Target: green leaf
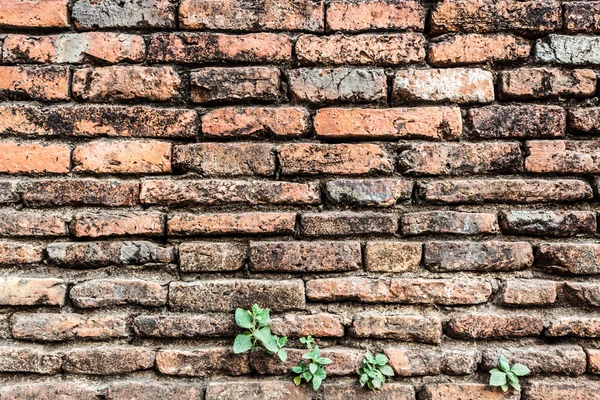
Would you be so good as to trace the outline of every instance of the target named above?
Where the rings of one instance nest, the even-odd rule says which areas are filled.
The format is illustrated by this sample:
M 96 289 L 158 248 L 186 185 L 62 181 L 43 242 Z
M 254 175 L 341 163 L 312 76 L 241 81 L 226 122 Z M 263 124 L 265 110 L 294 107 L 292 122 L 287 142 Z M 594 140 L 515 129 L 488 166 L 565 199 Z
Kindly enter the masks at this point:
M 302 376 L 308 383 L 312 378 L 312 374 L 310 372 L 306 371 L 302 374 Z
M 375 378 L 374 380 L 373 378 L 373 385 L 375 389 L 380 389 L 382 384 L 381 380 L 379 378 Z
M 518 381 L 516 382 L 509 382 L 509 385 L 513 387 L 515 390 L 520 391 L 521 391 L 521 388 L 519 383 Z
M 519 376 L 523 376 L 528 375 L 531 371 L 528 367 L 522 364 L 518 363 L 515 363 L 511 369 L 511 370 L 515 375 Z
M 518 378 L 514 372 L 510 371 L 509 371 L 505 374 L 507 375 L 507 379 L 509 383 L 513 382 L 517 382 L 518 384 Z
M 302 377 L 300 376 L 298 376 L 294 378 L 293 381 L 296 385 L 297 386 L 299 386 L 300 385 L 302 381 Z
M 314 375 L 318 368 L 318 365 L 314 363 L 311 363 L 309 366 L 309 371 Z
M 371 352 L 369 351 L 368 350 L 365 354 L 365 359 L 370 363 L 374 363 L 375 361 L 375 360 Z
M 315 373 L 314 376 L 318 376 L 319 378 L 323 379 L 327 376 L 325 371 L 323 367 L 319 367 Z
M 302 356 L 304 359 L 308 359 L 315 360 L 319 357 L 320 351 L 318 346 L 315 346 L 312 350 L 306 353 Z
M 490 379 L 490 383 L 489 381 L 490 386 L 499 386 L 506 385 L 507 381 L 506 375 L 504 372 L 496 370 L 491 370 L 490 373 L 491 374 Z
M 241 308 L 237 308 L 235 312 L 235 318 L 236 324 L 240 327 L 248 329 L 252 329 L 254 327 L 252 315 L 249 311 L 246 310 Z
M 270 321 L 270 311 L 267 307 L 267 309 L 259 309 L 255 314 L 255 318 L 260 328 L 264 327 L 268 325 Z
M 332 360 L 328 358 L 324 357 L 320 357 L 318 358 L 317 358 L 316 362 L 322 365 L 327 365 L 332 364 Z
M 510 366 L 507 360 L 504 356 L 500 356 L 499 360 L 498 361 L 498 368 L 504 372 L 506 372 L 510 371 Z
M 364 375 L 360 375 L 360 377 L 359 382 L 361 386 L 364 386 L 365 384 L 368 380 L 369 379 L 368 376 L 363 374 Z
M 501 385 L 502 390 L 505 392 L 507 392 L 509 388 L 508 385 Z
M 283 349 L 279 349 L 279 351 L 277 353 L 279 357 L 282 362 L 285 362 L 287 359 L 288 354 L 286 350 Z
M 375 362 L 379 365 L 381 366 L 386 365 L 389 360 L 384 354 L 377 354 L 375 358 Z
M 274 353 L 278 351 L 279 349 L 276 338 L 273 337 L 270 331 L 270 327 L 263 327 L 255 332 L 254 335 L 262 344 L 267 350 Z
M 313 379 L 313 390 L 316 391 L 320 388 L 322 381 L 322 379 L 318 377 L 315 376 Z
M 285 336 L 277 338 L 277 342 L 279 347 L 281 348 L 282 347 L 286 344 L 288 340 L 287 336 Z
M 383 375 L 388 376 L 394 376 L 394 372 L 392 368 L 388 365 L 386 365 L 382 367 L 381 366 L 380 370 Z
M 302 373 L 304 370 L 305 369 L 301 366 L 295 366 L 291 368 L 291 371 L 298 374 Z
M 251 336 L 244 334 L 241 334 L 237 335 L 234 341 L 233 350 L 234 348 L 234 353 L 237 354 L 245 352 L 252 349 L 253 347 Z

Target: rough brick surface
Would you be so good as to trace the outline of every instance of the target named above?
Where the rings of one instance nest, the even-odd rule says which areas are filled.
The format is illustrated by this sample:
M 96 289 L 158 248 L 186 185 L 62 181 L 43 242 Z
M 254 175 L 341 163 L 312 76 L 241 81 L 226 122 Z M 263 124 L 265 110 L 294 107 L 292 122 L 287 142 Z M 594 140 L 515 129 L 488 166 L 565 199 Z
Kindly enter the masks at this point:
M 590 97 L 596 92 L 596 75 L 593 71 L 588 69 L 572 70 L 563 70 L 552 68 L 522 68 L 520 69 L 503 71 L 500 76 L 499 91 L 501 97 L 508 99 L 518 99 L 527 100 L 566 97 L 581 98 Z
M 334 31 L 342 31 L 351 32 L 377 30 L 411 30 L 421 31 L 424 29 L 426 10 L 419 2 L 410 0 L 409 1 L 369 0 L 356 1 L 348 0 L 336 0 L 328 4 L 326 17 L 327 29 Z

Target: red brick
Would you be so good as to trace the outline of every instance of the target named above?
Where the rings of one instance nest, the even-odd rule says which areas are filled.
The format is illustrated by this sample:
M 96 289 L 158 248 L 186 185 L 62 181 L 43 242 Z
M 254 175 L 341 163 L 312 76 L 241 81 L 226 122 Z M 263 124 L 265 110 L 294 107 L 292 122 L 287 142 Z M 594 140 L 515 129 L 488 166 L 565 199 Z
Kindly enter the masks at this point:
M 143 235 L 154 236 L 160 236 L 164 233 L 165 218 L 164 214 L 156 212 L 130 211 L 130 212 L 76 213 L 70 225 L 71 233 L 78 237 L 89 237 L 93 238 L 107 236 Z
M 271 108 L 267 107 L 248 107 L 244 108 L 223 108 L 210 111 L 202 117 L 202 132 L 205 137 L 226 138 L 244 138 L 297 137 L 304 136 L 308 128 L 308 111 L 302 108 L 292 107 Z
M 520 394 L 515 391 L 511 391 L 504 393 L 499 390 L 494 390 L 485 384 L 461 382 L 459 383 L 452 383 L 430 384 L 425 385 L 421 394 L 423 400 L 446 400 L 450 399 L 473 400 L 520 400 Z
M 95 279 L 76 284 L 70 289 L 70 297 L 76 307 L 83 308 L 91 308 L 124 305 L 161 306 L 166 304 L 167 298 L 167 288 L 160 285 L 160 283 L 140 280 L 136 279 Z
M 179 249 L 179 263 L 181 272 L 199 272 L 216 271 L 220 272 L 240 270 L 244 265 L 246 254 L 246 244 L 240 243 L 231 243 L 225 242 L 221 243 L 209 242 L 185 242 L 180 244 Z
M 289 70 L 289 84 L 293 101 L 315 104 L 346 103 L 384 103 L 387 98 L 387 83 L 385 73 L 382 69 L 361 69 L 341 68 L 317 69 L 301 68 Z
M 4 0 L 0 8 L 0 26 L 4 27 L 25 28 L 61 28 L 68 27 L 68 0 L 31 0 L 27 1 L 19 0 Z
M 321 313 L 321 314 L 304 315 L 292 314 L 287 314 L 282 317 L 271 319 L 271 329 L 274 334 L 282 336 L 297 337 L 313 336 L 314 337 L 344 337 L 344 327 L 341 322 L 341 318 L 338 315 Z
M 419 175 L 453 175 L 476 174 L 505 173 L 515 173 L 522 170 L 522 155 L 520 145 L 516 143 L 491 143 L 455 143 L 451 144 L 428 143 L 409 145 L 400 149 L 399 156 L 399 168 L 401 173 Z
M 417 108 L 364 109 L 358 108 L 326 108 L 317 110 L 314 120 L 314 125 L 317 136 L 325 138 L 340 139 L 360 138 L 369 139 L 417 139 L 450 140 L 459 138 L 462 131 L 462 122 L 460 109 L 455 107 L 422 107 Z
M 142 182 L 140 200 L 144 204 L 156 204 L 170 206 L 196 204 L 213 205 L 237 203 L 250 205 L 265 204 L 280 204 L 303 205 L 320 203 L 320 192 L 317 184 L 308 183 L 258 181 L 206 180 L 172 180 L 162 179 L 160 180 L 146 180 Z
M 288 356 L 287 361 L 282 363 L 278 358 L 268 354 L 264 349 L 260 348 L 255 350 L 251 353 L 250 360 L 251 365 L 259 374 L 266 375 L 286 375 L 292 367 L 297 365 L 303 360 L 302 355 L 308 351 L 304 349 L 288 349 Z M 321 356 L 332 360 L 332 364 L 325 366 L 325 369 L 328 376 L 337 376 L 354 375 L 359 367 L 363 356 L 363 352 L 352 349 L 344 348 L 333 348 L 329 347 L 321 349 Z
M 570 130 L 579 133 L 584 133 L 595 134 L 600 133 L 600 107 L 591 107 L 589 108 L 580 108 L 569 110 L 569 116 L 568 121 Z
M 401 221 L 402 227 L 402 235 L 446 234 L 469 235 L 490 234 L 499 232 L 499 228 L 496 214 L 488 213 L 469 213 L 449 211 L 430 211 L 426 212 L 421 212 L 404 214 Z
M 43 248 L 37 245 L 33 244 L 19 242 L 5 241 L 0 241 L 0 265 L 4 266 L 9 265 L 19 265 L 39 263 L 43 262 Z
M 582 275 L 598 274 L 600 271 L 600 244 L 592 243 L 542 243 L 536 247 L 535 259 L 537 267 L 547 272 L 554 273 Z
M 364 251 L 365 269 L 370 272 L 416 272 L 419 268 L 422 255 L 422 244 L 417 242 L 402 242 L 380 241 L 370 241 L 365 244 Z
M 179 17 L 180 27 L 186 29 L 253 31 L 263 30 L 268 31 L 272 30 L 291 31 L 323 31 L 324 7 L 322 0 L 267 0 L 258 7 L 252 3 L 248 3 L 242 0 L 228 0 L 218 3 L 208 2 L 201 0 L 182 0 L 179 10 Z
M 596 75 L 594 71 L 588 69 L 570 70 L 562 70 L 551 68 L 521 68 L 521 69 L 502 71 L 499 76 L 499 94 L 502 99 L 513 99 L 526 100 L 567 97 L 571 98 L 581 98 L 590 97 L 596 92 Z
M 469 109 L 467 113 L 467 121 L 469 128 L 469 136 L 484 139 L 507 138 L 553 138 L 565 136 L 566 112 L 562 107 L 549 105 L 535 105 L 501 106 L 494 105 L 485 107 Z
M 483 358 L 481 368 L 486 371 L 497 366 L 499 355 L 504 355 L 511 365 L 515 363 L 520 363 L 525 365 L 531 370 L 533 375 L 541 374 L 564 375 L 572 376 L 584 374 L 586 367 L 586 354 L 580 346 L 572 345 L 553 345 L 549 346 L 511 347 L 504 347 L 500 349 L 483 350 Z
M 30 306 L 37 305 L 64 306 L 67 286 L 65 281 L 57 279 L 5 277 L 0 279 L 0 305 L 15 306 Z
M 481 204 L 486 203 L 526 203 L 571 202 L 593 198 L 592 190 L 588 183 L 582 180 L 568 179 L 554 180 L 532 179 L 480 179 L 476 180 L 450 180 L 432 181 L 420 184 L 418 188 L 419 196 L 427 202 L 444 204 L 465 203 Z
M 189 400 L 195 400 L 202 399 L 204 390 L 197 384 L 190 383 L 166 382 L 147 381 L 124 381 L 111 383 L 107 390 L 106 397 L 107 400 L 138 399 L 166 399 Z
M 410 0 L 401 1 L 383 0 L 363 0 L 359 1 L 347 0 L 337 0 L 331 2 L 327 5 L 326 22 L 328 30 L 353 32 L 370 30 L 410 30 L 423 31 L 425 23 L 426 10 L 419 2 Z
M 0 172 L 9 173 L 68 173 L 70 170 L 70 162 L 71 150 L 67 145 L 61 144 L 48 144 L 40 142 L 30 142 L 0 141 Z
M 232 35 L 216 33 L 172 33 L 168 34 L 158 33 L 151 36 L 148 52 L 148 60 L 153 63 L 159 62 L 192 64 L 212 62 L 274 63 L 291 61 L 292 56 L 292 42 L 289 36 L 284 34 L 260 33 L 241 35 Z
M 196 315 L 188 315 L 178 314 L 176 315 L 146 315 L 135 317 L 134 322 L 134 331 L 137 336 L 163 338 L 192 338 L 207 337 L 234 336 L 238 329 L 234 321 L 230 316 Z
M 139 347 L 129 346 L 124 346 L 120 347 L 99 347 L 74 349 L 67 352 L 63 368 L 66 373 L 99 375 L 110 375 L 126 373 L 153 368 L 155 359 L 155 351 Z
M 214 176 L 218 175 L 231 176 L 251 175 L 266 176 L 273 176 L 276 168 L 274 146 L 270 144 L 258 143 L 199 143 L 186 145 L 175 145 L 173 151 L 173 164 L 175 168 L 187 171 L 199 172 L 204 176 Z
M 313 242 L 289 241 L 279 242 L 250 242 L 249 263 L 249 269 L 253 271 L 296 272 L 339 272 L 356 270 L 361 268 L 361 247 L 359 242 L 335 241 L 317 241 Z
M 263 102 L 275 102 L 281 98 L 280 69 L 273 67 L 257 66 L 259 67 L 235 67 L 229 68 L 213 67 L 196 70 L 190 73 L 191 95 L 192 101 L 197 103 L 226 102 L 230 103 L 254 101 Z
M 592 234 L 596 232 L 596 213 L 587 211 L 562 211 L 504 211 L 500 213 L 500 225 L 504 233 L 533 236 L 573 236 L 579 234 Z
M 553 337 L 564 337 L 595 338 L 600 338 L 600 320 L 596 318 L 572 317 L 568 317 L 566 318 L 560 318 L 552 320 L 548 328 L 545 333 L 546 336 Z
M 60 371 L 62 362 L 62 355 L 59 353 L 49 352 L 36 347 L 18 347 L 14 346 L 10 346 L 0 347 L 0 372 L 23 373 L 31 373 L 47 375 L 51 375 L 56 374 Z
M 277 151 L 283 175 L 295 175 L 300 174 L 304 175 L 327 174 L 350 175 L 359 175 L 383 173 L 391 174 L 394 169 L 392 160 L 383 146 L 375 144 L 324 144 L 302 143 L 291 143 L 278 146 Z
M 575 1 L 573 2 L 567 2 L 563 4 L 564 12 L 564 29 L 569 32 L 594 33 L 600 33 L 600 20 L 598 20 L 597 16 L 600 11 L 600 2 L 594 1 Z
M 296 213 L 256 212 L 249 212 L 247 213 L 194 214 L 182 213 L 173 215 L 167 223 L 168 234 L 177 236 L 198 235 L 256 234 L 260 235 L 275 234 L 290 234 L 294 233 Z
M 407 315 L 362 315 L 355 317 L 352 327 L 352 335 L 361 338 L 391 339 L 403 341 L 430 343 L 439 343 L 442 335 L 442 323 L 440 319 L 436 317 L 430 317 Z
M 6 134 L 50 136 L 78 136 L 97 137 L 101 136 L 120 137 L 194 137 L 199 122 L 194 110 L 159 108 L 140 106 L 105 106 L 101 105 L 79 106 L 40 107 L 21 103 L 8 103 L 0 106 L 0 133 Z
M 69 71 L 68 67 L 58 66 L 29 66 L 0 66 L 0 99 L 50 101 L 69 100 Z
M 90 63 L 97 63 L 142 62 L 145 57 L 145 44 L 143 36 L 105 32 L 80 33 L 45 36 L 8 35 L 4 41 L 3 48 L 3 58 L 4 62 L 19 63 L 69 63 L 73 64 Z
M 274 280 L 222 279 L 220 280 L 213 280 L 190 282 L 171 282 L 169 289 L 169 306 L 173 311 L 222 312 L 233 311 L 236 307 L 250 308 L 254 303 L 264 308 L 269 308 L 276 312 L 288 310 L 305 309 L 304 286 L 303 280 L 298 279 Z
M 249 400 L 261 400 L 267 398 L 274 400 L 294 399 L 297 400 L 310 400 L 312 397 L 309 389 L 305 386 L 298 387 L 292 382 L 287 382 L 279 380 L 239 380 L 219 382 L 219 381 L 209 383 L 206 392 L 206 400 L 226 400 L 235 398 Z
M 61 398 L 68 400 L 97 400 L 104 390 L 94 385 L 91 386 L 84 383 L 63 382 L 59 381 L 53 381 L 51 382 L 41 382 L 10 385 L 4 385 L 0 390 L 0 398 L 8 400 L 10 399 L 17 400 L 33 399 L 40 400 L 53 400 Z
M 108 173 L 158 173 L 171 171 L 171 143 L 152 140 L 133 140 L 131 141 L 93 141 L 76 147 L 73 153 L 74 171 L 81 172 Z
M 441 373 L 442 354 L 438 351 L 433 349 L 421 349 L 399 348 L 386 348 L 385 353 L 389 359 L 389 364 L 398 376 L 406 377 L 415 376 L 438 375 Z
M 326 212 L 324 213 L 317 213 L 303 214 L 301 217 L 301 227 L 300 231 L 301 235 L 310 236 L 326 236 L 349 235 L 374 234 L 395 234 L 398 230 L 398 217 L 388 214 L 367 212 L 363 213 L 345 212 Z
M 134 28 L 143 29 L 176 28 L 176 5 L 168 0 L 149 0 L 133 1 L 129 0 L 125 1 L 111 0 L 76 0 L 72 7 L 72 16 L 75 26 L 79 29 Z
M 470 314 L 452 318 L 447 325 L 447 335 L 451 337 L 470 340 L 485 339 L 495 339 L 534 336 L 538 336 L 542 333 L 544 326 L 542 319 L 536 316 L 520 315 L 503 316 L 501 315 L 476 314 Z
M 562 25 L 562 10 L 559 2 L 552 0 L 530 0 L 526 1 L 506 0 L 444 0 L 436 4 L 431 15 L 431 27 L 432 33 L 437 34 L 448 32 L 483 32 L 512 31 L 527 34 L 539 34 L 559 30 Z
M 339 381 L 329 382 L 326 380 L 323 384 L 323 400 L 362 400 L 366 399 L 373 400 L 415 400 L 415 390 L 412 385 L 389 381 L 378 390 L 367 392 L 367 389 L 361 388 L 358 382 Z
M 425 57 L 425 49 L 426 41 L 422 34 L 409 32 L 407 33 L 378 35 L 366 34 L 353 36 L 337 35 L 324 36 L 308 35 L 302 35 L 296 40 L 295 53 L 301 65 L 367 65 L 392 66 L 424 61 Z
M 99 102 L 110 102 L 124 100 L 134 100 L 165 101 L 178 99 L 181 79 L 172 67 L 115 66 L 108 67 L 84 68 L 77 70 L 73 73 L 72 93 L 74 97 L 82 101 Z
M 460 305 L 485 303 L 493 292 L 490 283 L 474 280 L 463 280 L 439 279 L 435 280 L 415 279 L 387 278 L 372 279 L 355 277 L 340 278 L 314 279 L 307 281 L 306 285 L 307 299 L 314 301 L 326 302 L 345 301 L 358 301 L 366 303 L 430 304 L 451 305 Z
M 567 398 L 581 400 L 594 400 L 600 391 L 600 384 L 586 379 L 586 380 L 578 382 L 570 382 L 565 380 L 558 382 L 539 382 L 531 381 L 524 387 L 524 400 L 562 400 Z
M 123 338 L 129 335 L 127 316 L 122 314 L 111 314 L 87 316 L 70 313 L 66 314 L 46 313 L 34 313 L 32 314 L 13 314 L 11 322 L 13 337 L 19 340 L 53 342 L 79 339 L 98 340 L 107 340 L 113 338 Z
M 557 140 L 555 141 L 530 141 L 526 142 L 527 157 L 525 161 L 525 167 L 527 171 L 539 173 L 543 172 L 548 173 L 575 174 L 580 173 L 600 173 L 600 168 L 597 164 L 597 158 L 600 157 L 600 144 L 595 141 L 568 141 Z
M 557 289 L 559 286 L 558 282 L 532 279 L 508 279 L 501 295 L 501 302 L 506 305 L 513 306 L 544 306 L 554 304 L 557 297 Z
M 600 307 L 600 284 L 592 282 L 565 282 L 563 289 L 569 301 L 577 306 L 596 307 Z
M 338 204 L 368 206 L 394 206 L 399 200 L 410 200 L 412 196 L 413 182 L 400 179 L 373 179 L 355 180 L 344 179 L 328 181 L 325 185 L 325 193 L 329 202 Z
M 49 236 L 66 236 L 68 233 L 67 225 L 62 215 L 52 213 L 4 211 L 0 213 L 0 236 L 32 236 L 36 237 Z
M 444 38 L 440 41 L 431 43 L 428 50 L 427 59 L 430 64 L 436 66 L 450 66 L 485 63 L 488 62 L 512 62 L 525 59 L 529 57 L 531 50 L 531 44 L 526 40 L 516 36 L 508 34 L 495 34 L 491 35 L 471 34 L 459 35 Z
M 93 205 L 116 207 L 125 206 L 132 206 L 138 204 L 139 190 L 139 183 L 134 181 L 83 179 L 72 179 L 68 180 L 47 180 L 29 181 L 24 184 L 23 200 L 26 205 L 30 207 Z
M 160 373 L 167 375 L 172 375 L 202 377 L 218 374 L 220 375 L 224 374 L 234 376 L 248 374 L 250 371 L 247 353 L 243 354 L 234 354 L 232 348 L 228 347 L 208 347 L 191 350 L 161 349 L 156 355 L 156 367 Z

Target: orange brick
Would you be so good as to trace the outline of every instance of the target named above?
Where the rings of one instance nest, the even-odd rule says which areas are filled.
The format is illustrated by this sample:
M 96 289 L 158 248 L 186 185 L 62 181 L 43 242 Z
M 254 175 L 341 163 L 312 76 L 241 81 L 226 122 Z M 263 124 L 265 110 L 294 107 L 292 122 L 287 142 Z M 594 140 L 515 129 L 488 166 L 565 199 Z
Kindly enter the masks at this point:
M 418 1 L 408 0 L 404 1 L 386 0 L 336 0 L 329 3 L 327 7 L 326 20 L 328 30 L 337 31 L 344 31 L 351 32 L 373 30 L 410 30 L 423 31 L 425 23 L 426 10 Z
M 69 100 L 69 68 L 61 66 L 0 66 L 0 99 L 5 98 L 20 100 L 33 100 L 46 101 Z
M 0 26 L 9 27 L 48 28 L 59 28 L 68 26 L 68 0 L 3 0 L 0 6 Z
M 68 146 L 61 144 L 46 144 L 38 142 L 27 142 L 19 143 L 12 141 L 4 141 L 0 143 L 0 172 L 15 173 L 68 173 L 70 170 L 70 163 L 71 151 Z

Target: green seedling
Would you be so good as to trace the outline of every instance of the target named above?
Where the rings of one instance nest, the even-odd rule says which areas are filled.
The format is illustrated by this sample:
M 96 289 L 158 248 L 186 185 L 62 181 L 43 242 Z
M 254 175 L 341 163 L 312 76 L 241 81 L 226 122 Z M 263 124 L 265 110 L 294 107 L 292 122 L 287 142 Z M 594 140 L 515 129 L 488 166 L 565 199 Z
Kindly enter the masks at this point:
M 373 390 L 380 389 L 385 382 L 387 377 L 391 377 L 394 376 L 394 370 L 387 364 L 389 360 L 388 357 L 383 354 L 378 354 L 374 356 L 370 351 L 367 351 L 362 361 L 361 366 L 357 371 L 360 378 L 359 382 L 362 387 L 366 384 L 369 389 Z
M 518 377 L 527 375 L 531 372 L 529 368 L 523 364 L 515 363 L 511 368 L 505 356 L 500 356 L 498 363 L 498 367 L 491 370 L 490 373 L 490 380 L 489 385 L 493 387 L 501 387 L 504 392 L 508 391 L 509 387 L 511 387 L 520 392 L 521 388 L 519 382 Z
M 269 322 L 270 322 L 270 309 L 261 309 L 258 305 L 254 304 L 250 310 L 238 308 L 235 312 L 235 320 L 238 326 L 248 330 L 236 336 L 233 347 L 235 354 L 243 353 L 253 349 L 258 346 L 262 346 L 267 350 L 269 354 L 277 354 L 281 361 L 286 361 L 287 357 L 287 351 L 283 348 L 287 341 L 287 337 L 279 337 L 271 333 Z
M 307 382 L 312 382 L 313 391 L 317 391 L 320 387 L 327 375 L 324 366 L 332 363 L 332 361 L 328 358 L 320 356 L 320 349 L 316 344 L 313 348 L 314 340 L 310 335 L 309 337 L 299 339 L 301 343 L 305 344 L 310 351 L 304 354 L 302 358 L 306 360 L 311 360 L 306 362 L 302 361 L 299 365 L 292 368 L 292 372 L 298 375 L 293 380 L 298 387 L 301 384 L 303 379 Z

